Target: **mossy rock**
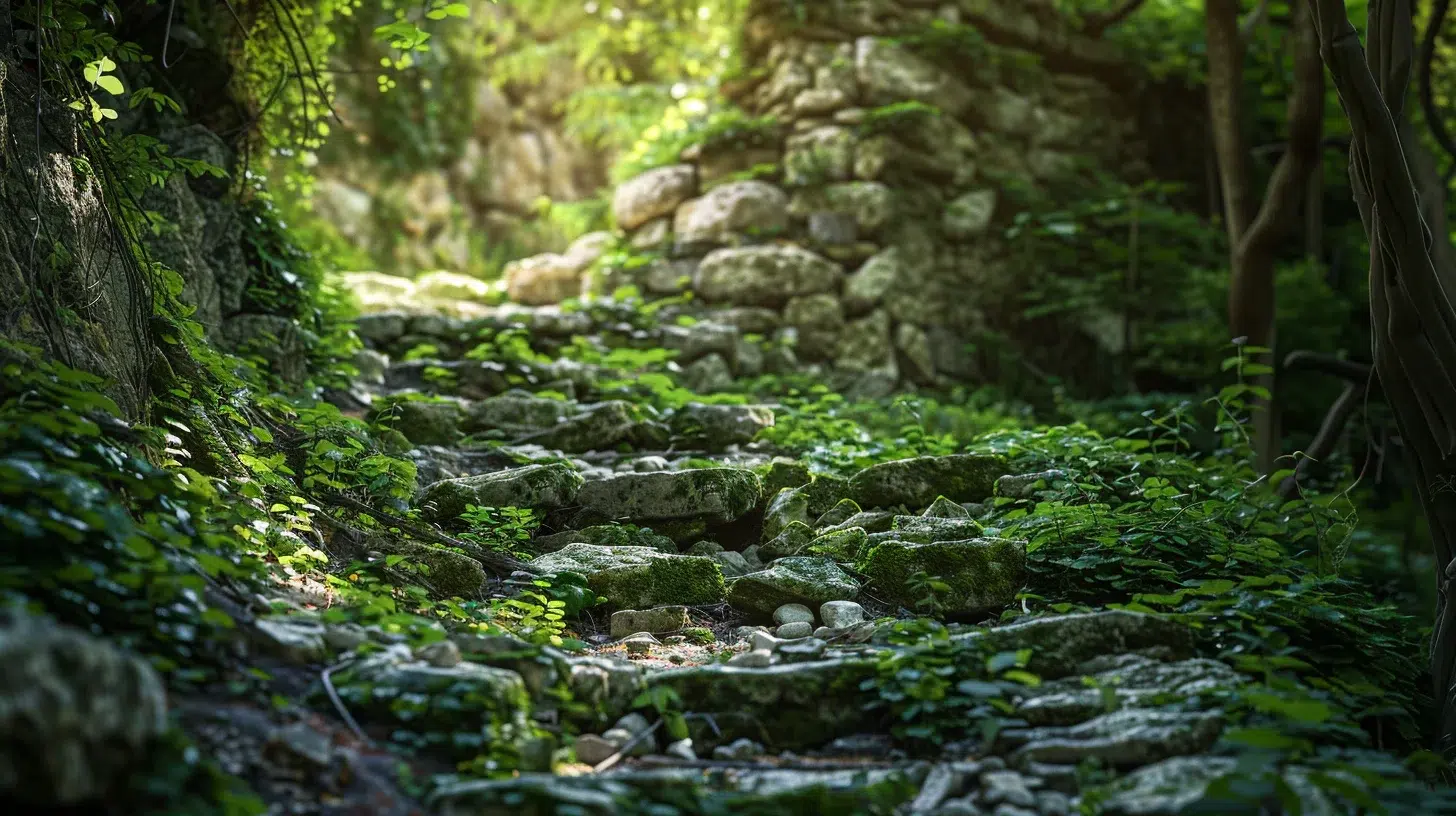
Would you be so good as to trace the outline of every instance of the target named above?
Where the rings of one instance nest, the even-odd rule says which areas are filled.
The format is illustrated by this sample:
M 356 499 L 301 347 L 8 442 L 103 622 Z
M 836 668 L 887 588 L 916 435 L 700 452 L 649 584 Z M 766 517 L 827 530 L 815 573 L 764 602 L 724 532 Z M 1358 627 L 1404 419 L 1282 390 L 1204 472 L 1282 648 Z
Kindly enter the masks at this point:
M 763 618 L 771 616 L 778 607 L 791 603 L 800 603 L 813 609 L 830 600 L 852 600 L 859 592 L 858 582 L 838 566 L 832 559 L 822 556 L 795 556 L 776 560 L 767 569 L 749 574 L 735 580 L 729 590 L 728 601 L 734 608 Z
M 580 406 L 572 402 L 536 396 L 525 392 L 515 391 L 476 402 L 467 409 L 463 429 L 469 433 L 501 431 L 509 435 L 519 435 L 552 428 L 581 412 Z
M 839 524 L 819 529 L 820 535 L 852 527 L 860 527 L 870 534 L 883 533 L 891 530 L 896 517 L 894 513 L 883 511 L 863 511 L 852 516 Z
M 806 548 L 808 553 L 828 556 L 839 562 L 852 562 L 859 558 L 863 549 L 870 539 L 864 528 L 852 527 L 817 536 Z
M 983 538 L 969 540 L 922 543 L 899 540 L 882 541 L 871 547 L 857 569 L 868 577 L 877 597 L 910 608 L 921 600 L 921 594 L 911 587 L 912 577 L 920 572 L 936 578 L 951 586 L 939 599 L 942 612 L 956 615 L 992 611 L 1012 603 L 1023 585 L 1026 572 L 1025 542 L 1006 539 Z
M 712 665 L 658 673 L 648 679 L 649 688 L 667 688 L 675 691 L 687 709 L 713 710 L 716 723 L 693 733 L 694 744 L 711 747 L 745 736 L 765 743 L 771 750 L 800 749 L 821 746 L 833 738 L 874 728 L 878 715 L 871 704 L 877 701 L 877 690 L 863 688 L 863 684 L 876 676 L 876 660 L 860 658 L 777 665 L 767 668 Z
M 597 512 L 608 518 L 635 521 L 675 520 L 732 521 L 747 513 L 757 505 L 761 494 L 760 479 L 749 470 L 725 467 L 639 473 L 624 473 L 586 484 L 576 496 L 577 501 L 585 510 Z
M 617 608 L 641 609 L 664 605 L 701 605 L 719 603 L 724 599 L 724 580 L 719 566 L 710 559 L 696 556 L 668 555 L 646 547 L 610 547 L 576 543 L 568 545 L 558 552 L 537 557 L 530 564 L 537 573 L 548 575 L 571 572 L 586 576 L 591 589 Z
M 774 425 L 774 412 L 765 405 L 723 405 L 690 403 L 675 411 L 669 424 L 674 435 L 688 445 L 698 445 L 710 451 L 722 451 L 731 446 L 745 444 L 752 441 L 760 431 Z
M 517 507 L 548 511 L 572 505 L 583 483 L 583 476 L 565 461 L 521 467 L 494 473 L 444 480 L 430 485 L 423 493 L 420 504 L 426 518 L 435 522 L 458 518 L 469 505 L 488 507 Z
M 767 465 L 756 469 L 761 478 L 765 495 L 772 497 L 777 495 L 782 489 L 799 487 L 809 483 L 813 478 L 807 464 L 778 456 Z
M 469 556 L 442 548 L 423 544 L 406 543 L 389 548 L 395 553 L 406 557 L 425 566 L 428 571 L 424 578 L 438 598 L 476 598 L 487 578 L 482 564 Z
M 802 525 L 807 527 L 810 520 L 808 496 L 799 488 L 783 488 L 771 499 L 765 512 L 762 530 L 762 540 L 767 543 L 777 538 L 793 525 Z
M 453 400 L 406 400 L 397 400 L 379 414 L 379 419 L 386 420 L 389 427 L 399 432 L 414 445 L 451 445 L 460 438 L 464 412 L 460 403 Z
M 877 464 L 860 471 L 850 481 L 852 496 L 863 508 L 890 507 L 925 508 L 942 496 L 954 502 L 976 502 L 991 497 L 997 479 L 1008 472 L 1008 465 L 1002 457 L 968 454 L 916 457 Z
M 955 519 L 970 518 L 971 514 L 965 507 L 943 496 L 939 496 L 921 515 L 928 518 Z
M 761 557 L 769 560 L 796 555 L 803 551 L 815 537 L 814 531 L 806 524 L 798 520 L 790 522 L 772 539 L 760 545 L 759 552 Z
M 672 539 L 650 530 L 629 525 L 598 525 L 579 530 L 569 531 L 536 538 L 533 542 L 537 552 L 544 553 L 556 552 L 571 544 L 580 543 L 601 546 L 619 546 L 646 547 L 665 553 L 678 553 L 678 548 Z
M 530 701 L 522 678 L 514 672 L 466 661 L 446 669 L 411 660 L 408 648 L 392 648 L 370 656 L 331 677 L 341 699 L 353 712 L 367 714 L 371 721 L 438 737 L 440 753 L 465 759 L 477 749 L 451 745 L 453 732 L 473 732 L 478 741 L 483 726 L 492 739 L 504 740 L 529 734 L 526 716 L 530 710 Z
M 625 401 L 602 402 L 591 409 L 571 417 L 539 435 L 531 437 L 531 441 L 550 449 L 571 453 L 579 453 L 594 450 L 610 450 L 622 445 L 635 446 L 644 440 L 653 440 L 659 436 L 666 436 L 653 430 L 653 424 L 638 418 L 635 406 Z
M 831 511 L 844 498 L 853 498 L 850 480 L 831 474 L 816 474 L 810 483 L 800 488 L 808 498 L 808 511 L 812 519 Z
M 984 529 L 980 523 L 968 517 L 958 518 L 903 516 L 895 516 L 890 534 L 897 539 L 917 543 L 927 543 L 973 539 L 983 536 Z
M 828 511 L 820 515 L 813 525 L 816 529 L 820 529 L 842 524 L 862 512 L 860 506 L 851 499 L 846 498 L 839 501 Z

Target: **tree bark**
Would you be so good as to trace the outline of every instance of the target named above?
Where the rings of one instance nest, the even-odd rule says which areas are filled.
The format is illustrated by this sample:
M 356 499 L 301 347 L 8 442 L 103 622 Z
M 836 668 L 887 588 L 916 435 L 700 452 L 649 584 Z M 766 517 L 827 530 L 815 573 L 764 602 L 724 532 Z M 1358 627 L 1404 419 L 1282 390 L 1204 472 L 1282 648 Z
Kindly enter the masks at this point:
M 1242 128 L 1241 96 L 1245 48 L 1239 25 L 1240 0 L 1206 0 L 1205 16 L 1208 62 L 1207 94 L 1223 205 L 1223 213 L 1230 247 L 1236 247 L 1243 232 L 1252 219 L 1250 180 L 1252 176 L 1249 147 Z
M 1432 640 L 1431 667 L 1441 749 L 1450 749 L 1456 736 L 1456 609 L 1450 602 L 1456 529 L 1456 375 L 1456 310 L 1449 295 L 1456 280 L 1446 236 L 1432 235 L 1425 213 L 1433 215 L 1438 197 L 1420 189 L 1411 169 L 1421 170 L 1408 125 L 1402 128 L 1404 96 L 1409 84 L 1414 45 L 1410 0 L 1372 0 L 1369 7 L 1369 51 L 1362 47 L 1342 0 L 1307 0 L 1317 16 L 1322 58 L 1333 76 L 1353 130 L 1350 164 L 1351 187 L 1370 243 L 1370 286 L 1374 363 L 1415 474 L 1416 493 L 1430 528 L 1437 571 L 1437 618 Z
M 1294 69 L 1293 87 L 1288 103 L 1288 134 L 1286 146 L 1257 210 L 1251 204 L 1249 151 L 1238 114 L 1245 41 L 1238 19 L 1239 3 L 1235 0 L 1207 0 L 1210 105 L 1219 159 L 1231 256 L 1231 277 L 1228 302 L 1230 335 L 1247 339 L 1248 345 L 1272 349 L 1275 344 L 1275 270 L 1279 246 L 1295 222 L 1312 172 L 1319 161 L 1323 108 L 1324 78 L 1311 14 L 1295 6 L 1289 43 Z M 1272 473 L 1280 451 L 1275 374 L 1256 375 L 1253 384 L 1269 392 L 1269 400 L 1257 400 L 1253 407 L 1253 437 L 1257 472 Z M 1271 354 L 1256 357 L 1273 369 Z

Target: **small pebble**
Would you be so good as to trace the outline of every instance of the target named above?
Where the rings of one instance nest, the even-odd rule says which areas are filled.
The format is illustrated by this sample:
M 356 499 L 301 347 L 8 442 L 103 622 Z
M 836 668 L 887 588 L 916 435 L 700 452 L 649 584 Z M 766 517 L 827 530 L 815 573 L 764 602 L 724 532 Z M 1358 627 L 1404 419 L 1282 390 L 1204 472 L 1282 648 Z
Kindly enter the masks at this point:
M 713 758 L 719 760 L 741 761 L 758 757 L 763 755 L 764 749 L 762 745 L 747 738 L 740 738 L 727 745 L 719 746 L 713 750 Z
M 685 738 L 674 742 L 668 745 L 665 750 L 666 755 L 690 761 L 696 760 L 697 757 L 693 749 L 693 744 L 691 739 Z

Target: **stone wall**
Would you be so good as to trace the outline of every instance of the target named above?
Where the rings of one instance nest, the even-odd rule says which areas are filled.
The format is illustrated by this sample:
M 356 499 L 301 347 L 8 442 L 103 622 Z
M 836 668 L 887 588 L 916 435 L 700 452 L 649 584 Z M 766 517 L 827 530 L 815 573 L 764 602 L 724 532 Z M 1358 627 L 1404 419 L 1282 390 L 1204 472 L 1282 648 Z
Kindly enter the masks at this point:
M 631 249 L 658 256 L 632 269 L 605 270 L 598 286 L 631 282 L 655 297 L 691 292 L 696 301 L 745 331 L 793 337 L 799 359 L 884 385 L 975 379 L 981 373 L 966 346 L 987 328 L 1005 329 L 1016 322 L 1015 294 L 1026 277 L 1003 236 L 1016 210 L 1009 194 L 1029 186 L 1051 192 L 1101 170 L 1128 180 L 1146 178 L 1159 160 L 1146 127 L 1148 85 L 1108 43 L 1079 36 L 1048 0 L 818 0 L 812 3 L 754 0 L 745 28 L 746 73 L 724 83 L 724 91 L 751 117 L 754 139 L 740 132 L 689 147 L 675 165 L 654 169 L 616 189 L 612 203 L 617 226 Z M 1086 354 L 1060 361 L 1081 369 L 1114 352 L 1098 339 L 1119 333 L 1065 326 Z M 507 268 L 513 297 L 538 305 L 560 296 L 519 284 L 542 261 L 532 258 Z
M 461 41 L 453 50 L 447 42 L 449 85 L 419 92 L 421 100 L 439 97 L 442 110 L 435 115 L 449 119 L 435 128 L 449 130 L 460 122 L 469 122 L 468 132 L 449 136 L 447 157 L 430 167 L 402 174 L 380 166 L 380 146 L 368 137 L 372 105 L 380 104 L 372 76 L 341 84 L 339 106 L 344 119 L 358 119 L 354 129 L 334 139 L 322 155 L 313 202 L 317 212 L 336 227 L 346 239 L 377 254 L 390 253 L 384 264 L 403 275 L 430 269 L 483 272 L 482 247 L 513 247 L 525 253 L 563 249 L 571 237 L 541 226 L 539 202 L 577 202 L 592 197 L 606 185 L 611 155 L 570 133 L 564 122 L 564 102 L 588 84 L 570 53 L 553 55 L 537 81 L 496 84 L 490 72 L 490 63 L 508 57 L 518 40 L 549 44 L 554 32 L 520 29 L 509 4 L 472 3 L 472 20 L 451 22 L 458 28 L 442 32 Z M 475 61 L 468 49 L 492 48 L 498 56 Z M 380 237 L 403 236 L 383 251 Z M 378 48 L 372 40 L 359 48 Z

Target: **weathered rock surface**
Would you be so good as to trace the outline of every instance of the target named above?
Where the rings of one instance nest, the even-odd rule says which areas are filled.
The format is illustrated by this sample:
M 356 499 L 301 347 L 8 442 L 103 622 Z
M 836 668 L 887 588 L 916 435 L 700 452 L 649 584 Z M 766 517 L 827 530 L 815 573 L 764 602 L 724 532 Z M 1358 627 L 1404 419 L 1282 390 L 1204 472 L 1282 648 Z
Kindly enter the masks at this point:
M 570 544 L 559 551 L 538 557 L 531 562 L 532 568 L 543 574 L 576 573 L 586 576 L 590 588 L 618 608 L 639 609 L 672 604 L 695 605 L 719 603 L 725 598 L 722 572 L 714 561 L 703 557 L 665 554 L 645 547 L 608 547 L 583 544 Z

